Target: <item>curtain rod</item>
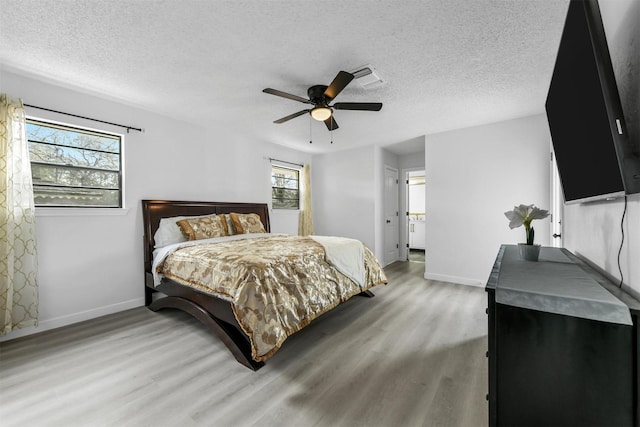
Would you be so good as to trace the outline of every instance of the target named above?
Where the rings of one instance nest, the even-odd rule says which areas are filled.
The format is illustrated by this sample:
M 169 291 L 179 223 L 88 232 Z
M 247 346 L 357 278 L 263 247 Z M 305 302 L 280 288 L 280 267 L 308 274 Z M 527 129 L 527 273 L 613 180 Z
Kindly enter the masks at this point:
M 139 131 L 140 132 L 144 132 L 144 128 L 138 128 L 131 126 L 123 125 L 115 123 L 78 115 L 59 111 L 51 109 L 36 106 L 24 103 L 23 106 L 38 109 L 51 112 L 65 115 L 74 117 L 88 120 L 98 122 L 115 126 L 125 128 L 127 129 L 127 134 L 131 130 Z
M 305 165 L 297 163 L 281 160 L 269 157 L 269 161 L 275 161 L 283 163 L 297 166 L 302 167 Z

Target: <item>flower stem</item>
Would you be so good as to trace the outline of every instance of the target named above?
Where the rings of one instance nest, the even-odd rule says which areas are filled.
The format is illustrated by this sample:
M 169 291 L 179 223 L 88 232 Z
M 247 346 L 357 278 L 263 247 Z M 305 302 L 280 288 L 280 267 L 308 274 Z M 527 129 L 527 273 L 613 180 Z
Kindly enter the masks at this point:
M 525 227 L 526 235 L 526 244 L 529 245 L 533 245 L 534 240 L 535 232 L 533 227 L 529 226 L 530 227 Z

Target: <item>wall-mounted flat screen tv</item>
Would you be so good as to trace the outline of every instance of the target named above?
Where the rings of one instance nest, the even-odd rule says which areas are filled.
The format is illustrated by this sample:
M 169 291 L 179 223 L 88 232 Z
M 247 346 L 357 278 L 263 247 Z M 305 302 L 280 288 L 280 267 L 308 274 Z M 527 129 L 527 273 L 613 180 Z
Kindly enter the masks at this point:
M 566 203 L 583 202 L 615 197 L 640 192 L 640 161 L 627 138 L 622 108 L 598 5 L 596 0 L 571 0 L 568 10 L 545 107 L 549 124 L 558 170 Z

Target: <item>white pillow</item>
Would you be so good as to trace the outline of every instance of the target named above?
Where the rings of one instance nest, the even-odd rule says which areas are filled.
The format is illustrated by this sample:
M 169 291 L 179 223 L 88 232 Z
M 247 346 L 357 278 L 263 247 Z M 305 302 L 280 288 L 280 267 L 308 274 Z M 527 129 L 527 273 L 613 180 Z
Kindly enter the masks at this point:
M 192 216 L 182 216 L 163 218 L 160 221 L 159 226 L 154 236 L 155 248 L 163 247 L 171 244 L 185 242 L 189 240 L 182 232 L 176 222 L 186 219 L 196 218 L 211 215 L 209 214 L 206 215 Z M 230 218 L 228 214 L 224 214 L 226 219 L 229 233 L 229 235 L 235 234 Z

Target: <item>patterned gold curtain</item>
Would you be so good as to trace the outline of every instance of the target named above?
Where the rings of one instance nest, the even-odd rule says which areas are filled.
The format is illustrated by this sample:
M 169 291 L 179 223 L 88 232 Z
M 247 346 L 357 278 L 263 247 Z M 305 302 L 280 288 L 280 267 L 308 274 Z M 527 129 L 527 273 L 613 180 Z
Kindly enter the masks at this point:
M 300 171 L 301 176 L 300 195 L 300 209 L 299 228 L 298 233 L 302 236 L 312 235 L 314 231 L 313 227 L 312 210 L 310 166 L 306 163 Z
M 25 128 L 25 114 L 21 99 L 13 99 L 5 94 L 0 94 L 0 272 L 0 335 L 6 334 L 14 329 L 37 325 L 38 317 L 37 261 L 35 225 L 35 213 L 31 172 Z

